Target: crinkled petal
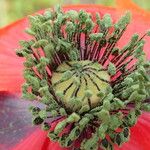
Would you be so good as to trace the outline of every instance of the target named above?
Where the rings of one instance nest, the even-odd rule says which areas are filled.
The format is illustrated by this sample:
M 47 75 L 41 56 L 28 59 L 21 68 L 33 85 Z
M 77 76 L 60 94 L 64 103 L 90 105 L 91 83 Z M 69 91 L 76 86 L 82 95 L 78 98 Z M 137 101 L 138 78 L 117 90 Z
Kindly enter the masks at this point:
M 32 103 L 28 101 L 22 100 L 15 95 L 5 92 L 0 92 L 0 150 L 11 150 L 14 146 L 23 141 L 26 137 L 30 137 L 33 133 L 33 136 L 36 135 L 37 139 L 35 139 L 34 146 L 37 144 L 41 145 L 40 144 L 39 142 L 40 140 L 43 146 L 44 143 L 46 138 L 46 133 L 40 130 L 38 126 L 38 129 L 36 126 L 32 126 L 31 120 L 32 120 L 31 114 L 28 110 L 28 107 L 31 105 L 38 105 L 42 107 L 44 106 L 36 102 Z M 22 149 L 19 150 L 23 150 L 23 147 Z M 31 141 L 33 140 L 29 141 L 32 143 Z

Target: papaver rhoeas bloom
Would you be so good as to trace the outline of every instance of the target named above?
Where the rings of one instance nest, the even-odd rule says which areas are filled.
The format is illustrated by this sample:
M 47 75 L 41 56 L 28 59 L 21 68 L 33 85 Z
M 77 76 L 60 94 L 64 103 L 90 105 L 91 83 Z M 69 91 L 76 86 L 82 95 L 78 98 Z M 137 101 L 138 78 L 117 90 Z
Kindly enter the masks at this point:
M 26 20 L 22 20 L 12 25 L 14 26 L 9 26 L 1 30 L 0 34 L 1 44 L 1 69 L 2 67 L 1 76 L 1 91 L 8 91 L 10 92 L 15 91 L 15 93 L 19 90 L 23 81 L 22 76 L 20 75 L 23 67 L 22 66 L 22 60 L 17 58 L 13 50 L 17 47 L 17 44 L 20 39 L 30 39 L 23 32 L 24 28 L 28 26 L 28 24 Z M 149 147 L 149 131 L 150 127 L 149 122 L 149 114 L 145 113 L 144 112 L 138 120 L 138 122 L 131 130 L 131 138 L 129 142 L 123 145 L 122 149 L 148 149 Z M 34 132 L 35 129 L 30 130 L 31 135 L 27 134 L 25 139 L 22 140 L 19 145 L 18 145 L 13 149 L 63 149 L 58 146 L 58 144 L 50 142 L 48 138 L 46 138 L 47 133 L 38 130 Z M 91 5 L 89 9 L 88 7 L 90 6 L 69 6 L 63 9 L 69 10 L 72 9 L 78 10 L 83 9 L 92 13 L 99 12 L 102 16 L 107 13 L 111 14 L 113 21 L 116 21 L 119 17 L 120 16 L 119 12 L 116 12 L 116 9 L 107 8 L 99 6 Z M 132 23 L 129 25 L 129 29 L 125 32 L 127 38 L 131 35 L 136 32 L 138 33 L 142 33 L 146 30 L 148 29 L 148 21 L 147 23 L 144 17 L 142 18 L 133 18 L 133 25 Z M 13 97 L 6 96 L 4 97 L 3 95 L 1 102 L 2 102 L 6 99 L 5 103 L 3 104 L 7 103 L 7 98 L 8 99 L 13 99 Z M 126 44 L 126 39 L 122 39 L 125 37 L 123 37 L 118 45 L 122 46 Z M 148 53 L 148 43 L 149 45 L 148 41 L 144 49 L 146 53 L 146 56 L 149 57 Z M 136 15 L 139 17 L 137 12 L 135 10 L 135 13 L 133 13 L 133 17 L 136 17 Z M 27 124 L 23 123 L 20 128 L 26 125 Z M 5 142 L 2 142 L 1 146 L 5 145 Z M 5 132 L 2 137 L 6 138 Z M 16 108 L 17 106 L 17 99 L 14 103 L 16 102 Z M 27 114 L 27 119 L 25 118 L 27 121 L 28 119 L 28 115 L 30 114 Z M 11 137 L 10 133 L 8 137 Z M 10 128 L 12 128 L 11 126 L 10 124 Z M 17 107 L 16 110 L 17 112 Z

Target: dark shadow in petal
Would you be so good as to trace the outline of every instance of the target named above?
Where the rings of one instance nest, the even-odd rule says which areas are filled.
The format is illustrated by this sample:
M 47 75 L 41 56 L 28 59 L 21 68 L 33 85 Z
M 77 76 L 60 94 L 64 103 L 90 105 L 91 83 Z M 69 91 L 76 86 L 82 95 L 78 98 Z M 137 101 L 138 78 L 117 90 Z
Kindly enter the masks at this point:
M 34 132 L 37 127 L 32 125 L 31 121 L 32 119 L 32 117 L 28 109 L 30 105 L 42 106 L 42 104 L 35 102 L 31 102 L 26 100 L 22 100 L 18 97 L 9 93 L 5 92 L 0 92 L 0 150 L 8 150 L 12 147 L 14 146 L 22 140 Z

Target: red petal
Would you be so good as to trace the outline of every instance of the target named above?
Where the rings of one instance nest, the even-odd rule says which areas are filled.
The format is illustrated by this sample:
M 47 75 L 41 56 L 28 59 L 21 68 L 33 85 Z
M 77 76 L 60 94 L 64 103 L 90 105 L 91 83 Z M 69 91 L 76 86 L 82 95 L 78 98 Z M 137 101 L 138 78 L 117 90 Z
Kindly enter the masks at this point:
M 130 0 L 116 0 L 117 4 L 118 13 L 121 13 L 122 11 L 122 14 L 126 12 L 126 11 L 130 11 L 132 14 L 132 19 L 131 23 L 128 27 L 119 44 L 121 47 L 125 45 L 130 38 L 134 33 L 140 33 L 138 34 L 143 35 L 147 32 L 146 31 L 150 29 L 150 12 L 145 10 L 144 10 L 138 6 Z M 144 49 L 144 50 L 146 54 L 147 59 L 150 60 L 150 49 L 149 51 L 150 43 L 150 38 L 148 37 L 146 37 L 146 43 Z
M 26 39 L 29 37 L 24 33 L 24 29 L 28 26 L 27 20 L 23 19 L 0 30 L 0 90 L 18 91 L 23 81 L 22 76 L 22 60 L 15 55 L 15 50 L 18 46 L 18 41 L 21 39 Z M 138 123 L 131 130 L 131 138 L 129 142 L 125 144 L 124 144 L 122 148 L 119 149 L 123 150 L 148 150 L 150 147 L 150 138 L 149 134 L 150 130 L 150 114 L 148 114 L 144 113 L 139 119 Z M 48 141 L 46 137 L 46 133 L 42 131 L 36 130 L 38 131 L 34 133 L 26 139 L 21 142 L 15 149 L 16 150 L 20 150 L 18 149 L 23 150 L 24 146 L 27 150 L 33 149 L 31 150 L 38 150 L 38 148 L 42 148 L 39 150 L 44 150 L 48 149 L 55 150 L 62 150 L 62 148 L 60 148 L 58 144 Z M 120 47 L 121 46 L 125 44 L 127 39 L 135 32 L 142 33 L 149 28 L 150 24 L 149 20 L 148 13 L 144 14 L 144 16 L 141 16 L 141 12 L 140 10 L 140 14 L 135 11 L 134 12 L 133 9 L 127 8 L 131 10 L 132 10 L 133 14 L 133 20 L 126 33 L 122 39 L 120 43 Z M 81 9 L 85 9 L 90 12 L 94 13 L 98 11 L 99 12 L 103 15 L 105 13 L 110 13 L 114 19 L 115 21 L 120 15 L 120 9 L 117 13 L 115 9 L 111 8 L 104 7 L 96 5 L 87 5 L 83 6 L 81 5 L 79 6 L 66 6 L 64 10 L 73 9 L 77 10 Z M 150 53 L 149 49 L 150 45 L 150 41 L 146 43 L 145 50 L 148 58 L 150 59 Z
M 149 136 L 150 132 L 150 113 L 144 113 L 139 117 L 138 122 L 135 126 L 131 128 L 131 136 L 129 142 L 125 143 L 121 148 L 116 148 L 116 150 L 149 150 L 150 146 L 150 134 Z
M 18 46 L 18 41 L 22 39 L 27 39 L 27 37 L 23 31 L 27 25 L 27 23 L 26 19 L 25 19 L 18 21 L 0 30 L 0 91 L 20 91 L 20 85 L 21 85 L 23 81 L 22 74 L 22 60 L 16 56 L 15 51 L 15 50 Z

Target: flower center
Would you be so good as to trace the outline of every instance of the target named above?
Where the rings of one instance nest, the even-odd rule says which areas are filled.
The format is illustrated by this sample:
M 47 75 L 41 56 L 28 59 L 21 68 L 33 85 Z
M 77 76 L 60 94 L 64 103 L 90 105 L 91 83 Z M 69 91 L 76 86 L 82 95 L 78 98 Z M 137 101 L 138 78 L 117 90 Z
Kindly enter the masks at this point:
M 55 91 L 57 95 L 61 95 L 61 99 L 66 106 L 67 107 L 73 109 L 74 111 L 80 109 L 80 107 L 84 105 L 88 105 L 90 108 L 94 107 L 103 100 L 103 95 L 106 93 L 107 89 L 110 85 L 109 86 L 110 77 L 106 70 L 102 68 L 102 66 L 97 62 L 86 60 L 84 61 L 75 61 L 65 62 L 58 66 L 58 67 L 55 72 L 53 72 L 51 81 Z M 102 93 L 104 94 L 99 94 Z

